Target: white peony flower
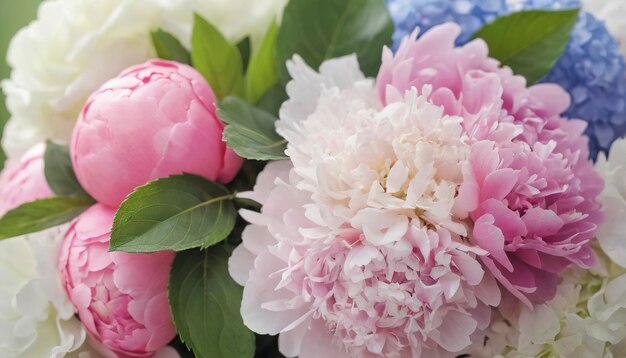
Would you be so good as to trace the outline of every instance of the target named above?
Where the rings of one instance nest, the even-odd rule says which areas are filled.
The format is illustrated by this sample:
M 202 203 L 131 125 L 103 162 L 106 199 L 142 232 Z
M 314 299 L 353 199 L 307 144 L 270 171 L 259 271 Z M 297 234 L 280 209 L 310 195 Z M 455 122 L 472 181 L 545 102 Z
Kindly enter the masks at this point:
M 69 352 L 76 351 L 83 344 L 86 334 L 80 322 L 75 318 L 73 307 L 62 286 L 58 272 L 56 259 L 63 232 L 63 228 L 55 228 L 25 237 L 15 238 L 0 242 L 0 279 L 2 286 L 0 293 L 0 357 L 62 357 Z
M 604 21 L 609 31 L 620 43 L 623 53 L 626 54 L 626 1 L 622 0 L 583 0 L 583 7 L 597 18 Z
M 103 83 L 128 67 L 155 57 L 150 35 L 151 31 L 162 27 L 181 37 L 181 41 L 188 45 L 192 22 L 192 14 L 196 12 L 210 20 L 234 42 L 249 34 L 255 41 L 260 38 L 271 21 L 282 12 L 286 0 L 74 0 L 47 0 L 40 6 L 37 20 L 19 32 L 12 41 L 8 51 L 8 61 L 13 70 L 10 79 L 3 82 L 2 86 L 7 96 L 7 106 L 11 115 L 3 137 L 2 144 L 9 157 L 18 157 L 34 144 L 49 139 L 68 140 L 74 124 L 87 97 Z
M 159 7 L 163 9 L 160 26 L 178 37 L 189 49 L 193 18 L 193 13 L 199 14 L 214 25 L 232 42 L 236 43 L 250 35 L 253 46 L 259 44 L 269 24 L 275 19 L 279 20 L 283 9 L 289 0 L 150 0 L 157 3 Z

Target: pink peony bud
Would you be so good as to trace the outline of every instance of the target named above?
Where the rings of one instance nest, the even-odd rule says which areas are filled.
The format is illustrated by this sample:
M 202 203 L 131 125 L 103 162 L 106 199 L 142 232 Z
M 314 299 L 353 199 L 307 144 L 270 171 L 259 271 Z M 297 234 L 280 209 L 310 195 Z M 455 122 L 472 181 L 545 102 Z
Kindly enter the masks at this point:
M 71 146 L 72 160 L 79 181 L 86 190 L 101 203 L 117 207 L 133 189 L 155 179 L 182 173 L 191 173 L 224 183 L 228 182 L 234 178 L 243 161 L 222 140 L 223 124 L 215 114 L 215 96 L 204 78 L 194 68 L 174 62 L 158 60 L 129 68 L 119 76 L 107 82 L 88 99 L 74 130 Z
M 0 216 L 13 209 L 25 203 L 40 199 L 51 197 L 53 195 L 47 183 L 44 172 L 44 161 L 45 145 L 42 143 L 33 147 L 18 160 L 8 162 L 5 169 L 0 176 Z
M 59 260 L 59 265 L 64 286 L 83 324 L 92 338 L 120 356 L 143 357 L 150 356 L 163 347 L 174 338 L 175 332 L 168 304 L 167 292 L 168 276 L 174 256 L 173 252 L 161 252 L 153 254 L 131 254 L 120 252 L 108 252 L 110 233 L 115 211 L 100 204 L 96 204 L 76 219 L 71 225 L 65 236 Z

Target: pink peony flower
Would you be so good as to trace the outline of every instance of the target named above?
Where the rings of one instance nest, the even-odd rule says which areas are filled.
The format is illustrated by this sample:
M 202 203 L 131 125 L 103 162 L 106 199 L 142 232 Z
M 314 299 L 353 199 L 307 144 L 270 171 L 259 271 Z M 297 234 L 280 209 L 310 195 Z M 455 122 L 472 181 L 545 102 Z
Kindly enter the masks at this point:
M 143 357 L 150 356 L 163 347 L 175 337 L 175 331 L 168 305 L 167 292 L 168 275 L 174 256 L 174 252 L 161 252 L 153 254 L 131 254 L 120 252 L 108 252 L 110 233 L 115 211 L 100 204 L 97 204 L 74 220 L 65 236 L 59 260 L 59 265 L 65 288 L 83 324 L 92 338 L 120 356 Z
M 386 48 L 377 84 L 379 96 L 385 104 L 399 101 L 407 90 L 414 88 L 420 90 L 426 85 L 433 86 L 429 97 L 432 102 L 443 107 L 446 114 L 462 116 L 464 130 L 470 138 L 471 154 L 463 169 L 463 181 L 453 210 L 461 217 L 469 216 L 475 224 L 469 238 L 475 244 L 489 252 L 490 256 L 481 256 L 482 261 L 504 287 L 526 304 L 543 303 L 556 293 L 557 274 L 573 263 L 582 267 L 590 267 L 597 261 L 589 245 L 602 218 L 597 198 L 604 184 L 588 160 L 587 138 L 582 135 L 586 124 L 579 120 L 568 120 L 558 116 L 569 107 L 570 99 L 566 92 L 555 84 L 541 84 L 527 88 L 524 78 L 513 75 L 509 67 L 500 67 L 497 61 L 488 57 L 488 48 L 482 40 L 476 40 L 457 48 L 454 43 L 461 30 L 455 24 L 446 24 L 434 28 L 416 41 L 417 32 L 405 39 L 395 55 Z
M 288 141 L 289 161 L 270 163 L 259 176 L 254 191 L 245 195 L 263 204 L 261 213 L 243 211 L 242 216 L 251 223 L 242 233 L 243 242 L 232 255 L 229 264 L 230 273 L 244 288 L 241 312 L 246 325 L 259 334 L 279 334 L 280 352 L 289 357 L 434 357 L 438 354 L 453 356 L 481 337 L 481 331 L 489 324 L 490 306 L 499 305 L 500 293 L 494 278 L 483 269 L 478 258 L 487 252 L 463 240 L 468 226 L 451 212 L 456 191 L 462 177 L 462 164 L 470 153 L 458 117 L 444 115 L 442 110 L 414 91 L 408 92 L 401 102 L 383 108 L 377 98 L 374 83 L 360 73 L 355 56 L 324 62 L 318 74 L 297 57 L 287 65 L 294 80 L 287 87 L 291 99 L 282 106 L 278 130 Z
M 135 188 L 155 179 L 185 172 L 195 174 L 224 183 L 232 180 L 243 162 L 222 140 L 223 124 L 215 115 L 215 96 L 205 80 L 195 69 L 182 64 L 159 60 L 132 67 L 123 72 L 120 76 L 107 82 L 88 99 L 74 130 L 71 146 L 72 160 L 79 181 L 88 192 L 101 203 L 115 207 Z
M 18 160 L 11 161 L 7 162 L 5 168 L 0 176 L 0 216 L 13 209 L 25 203 L 54 196 L 47 183 L 44 173 L 44 161 L 45 145 L 42 143 L 33 147 L 28 151 Z
M 230 273 L 240 284 L 245 285 L 241 312 L 247 327 L 260 334 L 279 334 L 280 352 L 289 357 L 428 357 L 449 352 L 458 352 L 467 347 L 489 323 L 490 312 L 489 305 L 498 305 L 499 295 L 495 280 L 484 273 L 476 256 L 483 254 L 481 250 L 460 242 L 458 236 L 445 229 L 430 229 L 414 220 L 399 240 L 393 243 L 376 245 L 367 242 L 362 231 L 347 226 L 338 237 L 310 237 L 318 227 L 306 211 L 313 206 L 305 191 L 294 188 L 295 175 L 287 162 L 270 163 L 261 175 L 260 182 L 276 178 L 275 188 L 263 202 L 262 215 L 243 211 L 242 216 L 254 224 L 244 230 L 243 242 L 230 259 Z

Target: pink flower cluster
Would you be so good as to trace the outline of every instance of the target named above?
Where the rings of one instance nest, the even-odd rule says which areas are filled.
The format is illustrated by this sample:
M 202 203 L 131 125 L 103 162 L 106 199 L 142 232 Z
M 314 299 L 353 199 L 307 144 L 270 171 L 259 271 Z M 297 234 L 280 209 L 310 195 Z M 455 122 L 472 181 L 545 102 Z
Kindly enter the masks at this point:
M 589 244 L 601 220 L 600 205 L 596 199 L 603 187 L 602 180 L 588 160 L 588 139 L 582 134 L 585 128 L 584 121 L 559 117 L 571 104 L 568 94 L 556 84 L 540 84 L 527 88 L 523 77 L 513 75 L 510 69 L 489 58 L 487 45 L 479 39 L 457 49 L 453 44 L 460 31 L 457 25 L 447 24 L 434 28 L 416 41 L 417 32 L 405 39 L 395 56 L 386 48 L 377 82 L 379 94 L 384 103 L 395 102 L 405 90 L 431 85 L 433 90 L 430 96 L 432 102 L 443 107 L 446 114 L 463 116 L 465 131 L 471 139 L 471 154 L 463 169 L 463 180 L 455 206 L 458 215 L 471 217 L 474 227 L 469 240 L 491 254 L 480 259 L 506 289 L 526 304 L 542 303 L 553 297 L 556 291 L 557 274 L 573 263 L 583 267 L 591 267 L 596 260 Z
M 152 180 L 176 174 L 191 173 L 222 182 L 232 181 L 243 161 L 222 141 L 223 124 L 215 114 L 215 95 L 203 76 L 190 66 L 168 61 L 150 61 L 144 64 L 132 67 L 106 83 L 89 98 L 74 129 L 70 150 L 74 169 L 81 186 L 99 202 L 73 222 L 66 235 L 60 258 L 60 267 L 66 289 L 82 321 L 92 338 L 119 355 L 139 357 L 151 356 L 174 338 L 175 332 L 168 304 L 167 291 L 169 272 L 174 256 L 174 252 L 162 252 L 148 255 L 107 252 L 115 209 L 132 190 Z
M 250 224 L 242 235 L 243 242 L 230 259 L 230 273 L 244 288 L 241 314 L 247 326 L 259 334 L 279 334 L 280 351 L 288 357 L 453 357 L 470 351 L 472 343 L 481 344 L 493 308 L 501 304 L 500 292 L 529 306 L 545 302 L 555 295 L 558 274 L 572 264 L 590 268 L 596 259 L 589 245 L 602 218 L 597 198 L 604 184 L 589 161 L 583 121 L 563 119 L 560 115 L 569 105 L 568 95 L 556 85 L 546 84 L 527 87 L 525 80 L 489 57 L 486 44 L 480 39 L 458 48 L 454 44 L 460 30 L 456 25 L 437 26 L 416 41 L 417 33 L 406 39 L 395 55 L 387 48 L 376 83 L 363 77 L 353 57 L 324 62 L 318 74 L 296 58 L 287 65 L 294 80 L 286 87 L 290 98 L 282 107 L 278 130 L 287 140 L 289 161 L 269 164 L 258 179 L 254 191 L 246 195 L 264 205 L 260 213 L 242 210 L 242 215 Z
M 215 97 L 209 85 L 199 73 L 189 66 L 167 61 L 152 61 L 133 67 L 105 84 L 89 98 L 76 125 L 70 149 L 74 169 L 81 184 L 98 202 L 72 222 L 64 237 L 58 266 L 65 289 L 84 327 L 89 334 L 92 348 L 105 357 L 149 357 L 157 354 L 161 357 L 172 356 L 172 350 L 165 347 L 176 335 L 169 308 L 167 293 L 169 273 L 174 257 L 174 252 L 161 252 L 153 254 L 132 254 L 108 251 L 111 228 L 116 208 L 132 190 L 154 179 L 185 172 L 224 182 L 230 181 L 236 174 L 243 161 L 222 141 L 223 124 L 215 115 Z M 40 144 L 31 150 L 19 161 L 10 162 L 0 178 L 0 214 L 4 213 L 24 203 L 53 196 L 44 176 L 44 145 Z

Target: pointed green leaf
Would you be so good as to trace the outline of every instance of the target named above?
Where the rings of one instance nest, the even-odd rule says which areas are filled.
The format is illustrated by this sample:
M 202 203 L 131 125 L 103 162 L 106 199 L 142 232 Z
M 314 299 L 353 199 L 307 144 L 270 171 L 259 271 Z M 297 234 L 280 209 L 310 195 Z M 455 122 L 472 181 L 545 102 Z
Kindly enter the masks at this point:
M 240 312 L 243 288 L 233 281 L 228 272 L 228 259 L 231 252 L 220 246 L 215 246 L 204 251 L 192 250 L 177 253 L 170 275 L 169 294 L 169 301 L 176 329 L 182 341 L 186 343 L 193 351 L 196 357 L 203 358 L 225 358 L 238 357 L 242 358 L 253 357 L 255 353 L 255 336 L 243 323 Z
M 215 27 L 198 15 L 194 15 L 194 22 L 192 34 L 192 54 L 191 52 L 193 66 L 204 76 L 215 93 L 219 100 L 230 94 L 241 94 L 243 86 L 243 66 L 241 56 L 237 47 L 229 43 L 219 31 Z
M 490 56 L 498 60 L 504 65 L 509 66 L 517 74 L 524 76 L 529 84 L 534 84 L 546 76 L 563 53 L 570 38 L 571 32 L 578 19 L 579 8 L 574 10 L 556 11 L 532 10 L 519 12 L 499 18 L 479 30 L 474 34 L 474 38 L 481 38 L 486 41 L 489 47 Z
M 175 61 L 186 64 L 190 64 L 191 60 L 189 52 L 184 47 L 179 40 L 169 33 L 161 29 L 159 29 L 151 33 L 152 41 L 159 58 L 167 60 Z
M 242 68 L 245 69 L 247 68 L 250 60 L 251 44 L 250 37 L 246 37 L 238 43 L 237 46 L 238 49 L 242 59 Z
M 58 196 L 70 196 L 90 198 L 89 194 L 86 193 L 78 181 L 75 174 L 70 157 L 69 148 L 65 145 L 55 143 L 48 141 L 46 145 L 46 150 L 44 156 L 44 171 L 47 183 L 52 191 Z
M 377 73 L 381 62 L 381 53 L 383 46 L 391 43 L 391 37 L 393 30 L 393 24 L 387 10 L 384 0 L 291 0 L 288 4 L 283 15 L 283 19 L 277 42 L 277 58 L 278 74 L 283 85 L 290 79 L 285 64 L 294 54 L 299 54 L 311 67 L 317 69 L 324 60 L 353 53 L 357 54 L 361 68 L 366 75 L 373 76 Z
M 277 118 L 270 114 L 236 97 L 231 96 L 218 103 L 218 109 L 217 113 L 220 119 L 227 124 L 223 135 L 224 139 L 233 150 L 239 155 L 247 159 L 262 160 L 278 160 L 287 158 L 284 152 L 286 145 L 286 141 L 276 133 L 274 125 Z
M 110 246 L 111 251 L 142 252 L 146 253 L 167 250 L 179 251 L 197 247 L 208 247 L 225 239 L 233 229 L 237 215 L 233 202 L 234 196 L 221 186 L 198 176 L 186 174 L 156 180 L 136 189 L 121 205 L 116 214 L 113 225 Z
M 77 197 L 61 197 L 57 198 L 44 199 L 24 204 L 6 213 L 0 220 L 0 240 L 20 236 L 31 233 L 37 232 L 63 224 L 70 221 L 79 215 L 92 205 L 93 201 L 89 198 Z
M 270 26 L 260 47 L 253 55 L 249 64 L 245 79 L 246 93 L 247 100 L 252 103 L 257 103 L 262 96 L 277 82 L 277 76 L 274 63 L 275 61 L 276 41 L 278 32 L 278 24 L 274 21 Z

